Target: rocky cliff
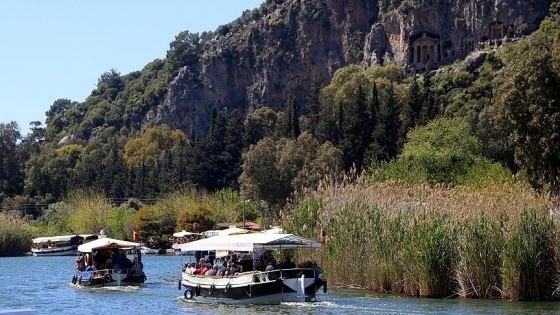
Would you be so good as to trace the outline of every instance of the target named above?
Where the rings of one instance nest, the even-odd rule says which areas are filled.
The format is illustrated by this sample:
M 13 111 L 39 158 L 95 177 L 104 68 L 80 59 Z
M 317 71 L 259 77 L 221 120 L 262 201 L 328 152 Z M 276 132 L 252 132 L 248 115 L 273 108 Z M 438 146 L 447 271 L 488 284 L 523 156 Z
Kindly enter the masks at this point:
M 367 67 L 392 61 L 407 67 L 412 71 L 435 67 L 464 57 L 474 50 L 489 45 L 499 45 L 535 30 L 546 15 L 552 0 L 434 0 L 314 0 L 269 1 L 240 19 L 215 31 L 215 37 L 206 48 L 203 55 L 195 66 L 184 67 L 169 86 L 164 101 L 148 115 L 175 128 L 201 135 L 206 135 L 210 122 L 210 112 L 213 107 L 235 109 L 248 113 L 260 106 L 267 106 L 277 110 L 282 109 L 288 96 L 294 96 L 301 106 L 304 102 L 305 94 L 313 82 L 322 86 L 327 85 L 336 70 L 349 64 L 360 63 Z

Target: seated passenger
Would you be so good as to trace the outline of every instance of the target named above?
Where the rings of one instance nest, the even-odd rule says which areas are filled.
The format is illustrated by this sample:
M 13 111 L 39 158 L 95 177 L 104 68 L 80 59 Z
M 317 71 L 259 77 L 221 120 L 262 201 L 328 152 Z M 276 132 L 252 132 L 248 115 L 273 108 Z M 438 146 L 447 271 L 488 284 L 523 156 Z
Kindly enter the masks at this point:
M 205 275 L 209 276 L 213 276 L 217 275 L 218 269 L 218 265 L 215 264 L 214 266 L 205 273 Z
M 113 268 L 116 272 L 120 272 L 124 271 L 127 267 L 129 262 L 128 258 L 126 257 L 124 253 L 118 254 L 119 253 L 115 253 L 113 256 Z
M 195 270 L 196 269 L 193 264 L 189 263 L 186 263 L 184 269 L 183 267 L 183 272 L 185 272 L 187 274 L 193 274 L 193 273 Z
M 227 270 L 227 269 L 226 265 L 221 265 L 223 266 L 218 267 L 218 270 L 217 275 L 220 276 L 224 276 Z
M 239 266 L 235 264 L 232 263 L 226 272 L 226 276 L 232 276 L 236 274 L 239 270 Z
M 209 269 L 206 263 L 202 264 L 201 263 L 201 267 L 197 269 L 194 270 L 193 274 L 200 275 L 204 275 L 208 270 Z

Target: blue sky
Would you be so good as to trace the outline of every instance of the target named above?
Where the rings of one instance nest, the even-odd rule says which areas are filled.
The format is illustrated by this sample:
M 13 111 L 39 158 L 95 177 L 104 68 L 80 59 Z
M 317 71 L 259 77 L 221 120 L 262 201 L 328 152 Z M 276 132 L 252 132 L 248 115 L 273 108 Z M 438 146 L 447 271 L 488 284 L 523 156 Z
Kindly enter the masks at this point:
M 65 98 L 82 103 L 91 92 L 102 73 L 114 68 L 123 75 L 141 69 L 148 63 L 158 58 L 164 58 L 171 42 L 181 32 L 187 30 L 193 33 L 215 30 L 219 26 L 235 20 L 247 9 L 251 10 L 260 6 L 263 0 L 56 0 L 1 0 L 0 5 L 0 123 L 17 122 L 24 136 L 28 131 L 30 122 L 38 120 L 44 123 L 45 114 L 56 99 Z

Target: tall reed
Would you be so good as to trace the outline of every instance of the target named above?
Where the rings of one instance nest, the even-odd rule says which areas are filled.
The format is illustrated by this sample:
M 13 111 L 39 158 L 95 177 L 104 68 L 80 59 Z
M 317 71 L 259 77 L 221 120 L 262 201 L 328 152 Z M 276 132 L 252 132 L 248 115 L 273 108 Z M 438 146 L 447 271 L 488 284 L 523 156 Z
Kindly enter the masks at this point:
M 32 234 L 31 230 L 25 222 L 18 217 L 14 216 L 8 216 L 0 213 L 0 257 L 11 256 L 21 256 L 26 252 L 30 251 L 32 244 Z
M 284 225 L 287 230 L 317 238 L 322 228 L 328 232 L 327 243 L 323 250 L 326 258 L 325 268 L 331 285 L 357 286 L 381 292 L 403 293 L 414 296 L 437 297 L 453 296 L 483 298 L 534 299 L 552 298 L 555 286 L 554 280 L 559 279 L 556 231 L 558 227 L 549 214 L 552 204 L 550 198 L 533 190 L 527 184 L 507 182 L 465 187 L 412 185 L 398 182 L 369 183 L 360 177 L 341 182 L 324 184 L 318 191 L 294 203 Z

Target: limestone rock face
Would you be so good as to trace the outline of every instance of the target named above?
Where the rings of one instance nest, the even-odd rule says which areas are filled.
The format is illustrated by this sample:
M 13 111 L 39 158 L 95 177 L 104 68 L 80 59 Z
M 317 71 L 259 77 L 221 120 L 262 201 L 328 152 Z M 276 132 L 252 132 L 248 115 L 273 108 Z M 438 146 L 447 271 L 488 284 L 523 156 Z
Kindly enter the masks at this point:
M 184 67 L 169 86 L 165 100 L 146 117 L 196 135 L 203 136 L 208 133 L 212 109 L 238 109 L 246 114 L 260 106 L 267 106 L 277 110 L 283 109 L 289 96 L 294 97 L 300 106 L 300 114 L 304 112 L 305 94 L 313 83 L 323 86 L 327 85 L 337 69 L 355 63 L 368 67 L 382 64 L 391 60 L 412 70 L 421 70 L 452 62 L 485 45 L 499 45 L 535 30 L 548 12 L 551 0 L 326 0 L 309 1 L 297 0 L 277 0 L 270 4 L 264 4 L 248 18 L 239 19 L 216 33 L 216 40 L 210 41 L 196 66 Z

